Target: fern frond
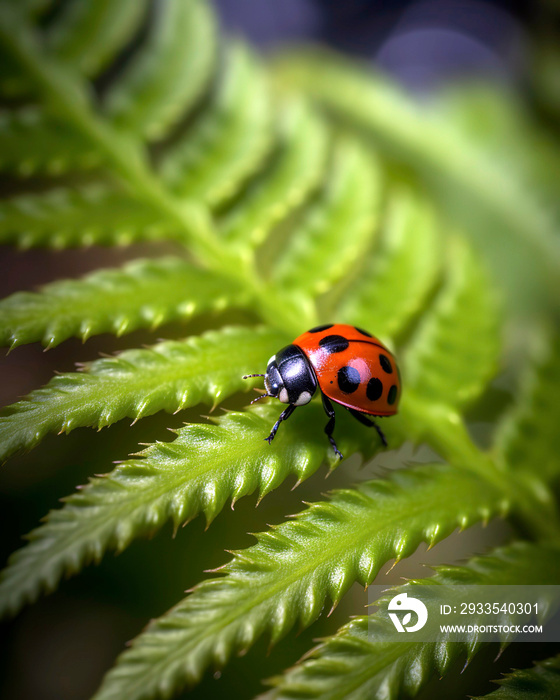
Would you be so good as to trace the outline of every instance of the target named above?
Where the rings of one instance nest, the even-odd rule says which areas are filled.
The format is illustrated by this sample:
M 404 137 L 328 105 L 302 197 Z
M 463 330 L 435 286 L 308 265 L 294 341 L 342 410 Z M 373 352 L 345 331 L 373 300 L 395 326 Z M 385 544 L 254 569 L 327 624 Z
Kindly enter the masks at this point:
M 37 174 L 59 174 L 72 169 L 85 169 L 99 164 L 100 158 L 83 137 L 72 129 L 46 117 L 41 110 L 32 107 L 0 112 L 0 170 L 12 172 L 25 177 Z
M 270 90 L 263 68 L 242 43 L 233 43 L 225 55 L 224 75 L 209 106 L 200 115 L 196 123 L 178 143 L 173 144 L 162 164 L 162 175 L 180 195 L 203 199 L 212 207 L 218 206 L 237 192 L 246 179 L 258 169 L 272 145 L 272 106 Z
M 231 412 L 215 421 L 215 425 L 192 424 L 178 430 L 174 443 L 155 443 L 135 458 L 124 462 L 103 478 L 94 477 L 88 485 L 67 499 L 63 509 L 51 512 L 42 526 L 30 534 L 30 543 L 16 554 L 0 580 L 0 607 L 3 613 L 15 612 L 28 600 L 34 599 L 42 589 L 52 590 L 64 574 L 75 573 L 91 560 L 98 561 L 106 549 L 111 548 L 121 551 L 136 537 L 153 532 L 171 519 L 175 528 L 203 512 L 209 524 L 229 499 L 234 503 L 240 498 L 258 491 L 260 499 L 277 487 L 290 475 L 296 475 L 298 483 L 310 477 L 324 462 L 334 467 L 335 456 L 321 429 L 326 419 L 319 404 L 310 405 L 305 421 L 294 419 L 284 424 L 271 447 L 264 440 L 279 414 L 278 405 L 255 406 L 244 413 Z M 343 449 L 372 451 L 372 435 L 357 425 L 351 425 L 342 442 Z M 390 438 L 395 445 L 399 437 L 393 433 Z
M 213 16 L 205 0 L 190 0 L 184 3 L 173 0 L 162 0 L 156 7 L 156 15 L 150 26 L 150 32 L 144 44 L 133 58 L 127 71 L 116 80 L 107 97 L 107 113 L 121 129 L 141 133 L 152 139 L 160 137 L 180 118 L 186 114 L 205 89 L 214 66 L 216 50 L 215 24 Z
M 155 240 L 172 237 L 173 226 L 171 222 L 161 218 L 158 211 L 148 204 L 133 198 L 124 192 L 102 185 L 90 185 L 78 189 L 60 188 L 41 193 L 26 194 L 0 201 L 0 243 L 16 243 L 23 248 L 45 246 L 59 249 L 79 246 L 127 244 L 138 240 Z
M 407 382 L 418 394 L 427 398 L 431 402 L 441 402 L 450 406 L 461 406 L 479 396 L 496 369 L 500 348 L 500 335 L 498 307 L 495 291 L 480 261 L 464 240 L 457 238 L 451 240 L 452 246 L 447 264 L 446 283 L 436 299 L 433 309 L 426 314 L 405 355 L 405 369 Z
M 494 682 L 500 685 L 500 688 L 486 695 L 473 697 L 473 700 L 554 700 L 560 696 L 560 655 L 539 662 L 529 669 L 515 669 L 503 679 Z
M 118 269 L 99 270 L 79 280 L 58 281 L 45 286 L 40 293 L 18 292 L 0 302 L 0 345 L 13 347 L 30 342 L 40 342 L 50 349 L 73 335 L 85 341 L 90 336 L 106 332 L 122 335 L 138 328 L 155 328 L 163 323 L 178 319 L 186 319 L 209 310 L 219 310 L 240 304 L 244 298 L 244 293 L 232 284 L 209 272 L 198 269 L 186 261 L 171 257 L 152 260 L 135 260 Z
M 232 653 L 246 651 L 261 634 L 268 632 L 272 642 L 278 641 L 297 621 L 305 628 L 319 615 L 328 596 L 335 605 L 356 579 L 363 585 L 371 582 L 383 564 L 390 558 L 400 559 L 411 554 L 423 540 L 433 544 L 455 529 L 488 517 L 506 507 L 499 492 L 483 487 L 479 479 L 443 465 L 426 465 L 413 470 L 395 472 L 389 480 L 368 482 L 357 489 L 335 492 L 330 501 L 314 504 L 293 519 L 257 536 L 258 544 L 235 554 L 233 559 L 223 570 L 226 576 L 205 581 L 171 611 L 151 624 L 133 643 L 104 681 L 96 700 L 149 698 L 158 695 L 166 697 L 181 685 L 198 681 L 204 669 L 211 663 L 222 666 Z
M 557 174 L 554 154 L 541 170 L 529 138 L 522 157 L 502 160 L 469 134 L 435 100 L 427 110 L 375 75 L 362 75 L 348 63 L 322 54 L 292 54 L 274 74 L 306 89 L 293 95 L 272 83 L 269 69 L 240 42 L 218 41 L 210 0 L 0 0 L 0 77 L 0 169 L 22 175 L 76 173 L 73 188 L 32 180 L 30 194 L 0 201 L 0 242 L 57 247 L 170 239 L 185 255 L 142 261 L 45 286 L 39 293 L 18 293 L 0 303 L 0 345 L 41 341 L 48 349 L 73 336 L 126 332 L 225 308 L 249 309 L 269 326 L 224 328 L 182 341 L 167 341 L 82 365 L 81 371 L 62 375 L 0 413 L 0 459 L 37 443 L 49 432 L 61 432 L 205 404 L 212 406 L 261 382 L 242 380 L 243 373 L 263 371 L 267 357 L 304 329 L 337 316 L 402 344 L 403 394 L 398 415 L 383 423 L 390 447 L 428 445 L 439 462 L 391 472 L 389 477 L 337 492 L 286 522 L 257 535 L 255 546 L 234 553 L 231 561 L 139 636 L 105 679 L 97 700 L 146 700 L 198 681 L 209 665 L 221 666 L 265 635 L 273 644 L 297 624 L 306 628 L 357 581 L 367 586 L 389 559 L 399 562 L 424 542 L 431 546 L 455 531 L 497 516 L 512 518 L 538 542 L 559 542 L 560 521 L 552 487 L 559 471 L 549 452 L 557 446 L 558 411 L 551 398 L 560 390 L 560 340 L 555 338 L 522 404 L 504 421 L 493 449 L 480 450 L 459 409 L 481 395 L 499 359 L 499 314 L 493 288 L 477 257 L 460 237 L 445 247 L 441 221 L 423 187 L 494 257 L 504 255 L 503 280 L 516 280 L 518 257 L 537 282 L 527 295 L 531 304 L 549 281 L 555 305 L 560 261 L 556 223 L 533 199 L 532 188 Z M 169 524 L 176 528 L 201 514 L 209 525 L 225 505 L 250 494 L 259 500 L 293 475 L 296 486 L 324 465 L 332 470 L 339 464 L 324 433 L 326 417 L 318 397 L 283 425 L 272 444 L 264 442 L 283 408 L 276 401 L 180 428 L 171 442 L 157 442 L 74 493 L 36 529 L 0 576 L 0 614 L 10 615 L 85 566 Z M 389 700 L 418 691 L 433 670 L 444 672 L 462 652 L 469 660 L 479 648 L 477 638 L 462 645 L 391 645 L 383 635 L 383 614 L 368 618 L 377 636 L 364 637 L 365 618 L 346 627 L 278 686 L 278 695 L 368 699 L 376 689 Z M 538 583 L 560 576 L 558 544 L 515 545 L 462 567 L 441 567 L 431 582 Z M 382 448 L 378 435 L 339 410 L 335 435 L 343 454 L 371 456 Z M 390 156 L 383 167 L 373 141 Z
M 534 474 L 538 479 L 550 482 L 557 480 L 560 475 L 560 466 L 558 458 L 560 451 L 560 437 L 558 429 L 560 418 L 558 399 L 560 388 L 560 335 L 556 332 L 552 337 L 548 338 L 539 363 L 533 367 L 515 407 L 499 425 L 495 443 L 496 451 L 509 470 L 523 470 L 529 474 Z
M 230 394 L 250 387 L 241 377 L 256 367 L 262 367 L 278 347 L 287 344 L 286 336 L 267 329 L 239 328 L 232 327 L 210 332 L 186 341 L 168 341 L 143 350 L 128 350 L 114 357 L 100 359 L 84 365 L 82 372 L 57 375 L 44 387 L 31 393 L 28 397 L 4 409 L 0 418 L 0 461 L 17 450 L 33 447 L 49 432 L 69 432 L 78 427 L 90 426 L 101 428 L 127 417 L 137 420 L 161 410 L 174 412 L 202 401 L 216 405 Z
M 79 0 L 66 5 L 46 36 L 46 43 L 50 51 L 54 52 L 60 59 L 85 75 L 89 76 L 97 74 L 131 38 L 147 9 L 147 0 L 120 0 L 116 2 L 109 0 Z
M 395 641 L 394 628 L 387 630 L 385 617 L 378 613 L 365 617 L 357 618 L 341 628 L 335 635 L 326 639 L 301 662 L 283 676 L 272 680 L 276 688 L 272 695 L 275 700 L 310 700 L 315 697 L 324 700 L 365 700 L 382 697 L 386 700 L 414 697 L 431 677 L 447 675 L 452 665 L 461 657 L 471 660 L 483 645 L 474 638 L 468 642 L 456 642 L 443 638 L 439 643 L 427 643 Z M 551 545 L 518 543 L 472 559 L 467 565 L 459 567 L 435 567 L 436 575 L 390 591 L 391 596 L 401 590 L 413 591 L 414 584 L 479 585 L 543 584 L 546 580 L 555 583 L 560 579 L 559 549 Z
M 243 196 L 222 221 L 222 231 L 228 240 L 255 245 L 262 243 L 273 226 L 285 218 L 304 202 L 318 187 L 323 176 L 328 148 L 328 133 L 324 122 L 305 101 L 295 100 L 283 107 L 279 117 L 280 127 L 278 152 L 267 170 L 263 171 L 258 180 L 250 184 Z
M 420 174 L 447 206 L 453 206 L 454 215 L 466 225 L 465 229 L 490 256 L 498 273 L 503 269 L 504 254 L 520 274 L 524 274 L 543 291 L 548 293 L 547 302 L 556 304 L 560 301 L 555 289 L 560 273 L 560 246 L 557 235 L 558 221 L 534 199 L 530 189 L 515 168 L 502 166 L 500 160 L 488 157 L 485 151 L 463 136 L 444 115 L 439 116 L 435 110 L 424 109 L 381 76 L 358 68 L 349 60 L 328 51 L 311 49 L 287 54 L 277 62 L 277 73 L 279 77 L 315 98 L 337 115 L 375 134 L 379 143 Z M 512 290 L 517 283 L 514 277 L 502 277 Z M 534 262 L 531 266 L 525 265 L 528 257 Z M 480 226 L 481 216 L 488 226 Z M 457 204 L 457 192 L 461 193 Z
M 366 268 L 351 287 L 341 302 L 336 317 L 344 318 L 348 323 L 373 330 L 381 338 L 392 338 L 404 329 L 412 318 L 416 316 L 424 306 L 428 295 L 437 281 L 441 264 L 441 252 L 440 229 L 433 210 L 422 198 L 411 190 L 400 188 L 389 193 L 388 211 L 382 229 L 381 248 L 375 252 Z
M 132 134 L 120 131 L 100 116 L 92 106 L 90 95 L 75 73 L 53 57 L 45 55 L 31 28 L 21 22 L 21 18 L 12 6 L 0 5 L 0 39 L 7 53 L 25 74 L 43 99 L 48 110 L 81 134 L 100 155 L 110 170 L 121 178 L 132 191 L 135 197 L 158 210 L 162 218 L 172 221 L 183 241 L 191 244 L 200 258 L 224 269 L 231 269 L 232 257 L 218 244 L 206 209 L 202 204 L 186 200 L 179 201 L 171 196 L 147 165 L 144 151 L 140 143 Z M 177 2 L 174 6 L 185 7 Z
M 275 283 L 288 289 L 296 289 L 304 293 L 315 294 L 327 291 L 365 251 L 373 236 L 379 213 L 381 189 L 381 175 L 379 166 L 358 140 L 342 138 L 335 148 L 332 161 L 329 165 L 330 175 L 317 202 L 311 205 L 297 226 L 294 234 L 286 245 L 273 270 L 273 279 Z

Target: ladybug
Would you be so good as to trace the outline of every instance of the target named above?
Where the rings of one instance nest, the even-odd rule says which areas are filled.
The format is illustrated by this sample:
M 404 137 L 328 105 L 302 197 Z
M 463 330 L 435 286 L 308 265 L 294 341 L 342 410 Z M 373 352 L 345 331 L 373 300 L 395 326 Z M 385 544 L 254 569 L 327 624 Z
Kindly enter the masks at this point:
M 400 374 L 394 356 L 378 339 L 366 331 L 350 325 L 338 324 L 329 324 L 316 327 L 299 336 L 289 345 L 283 348 L 269 359 L 265 374 L 244 375 L 244 379 L 252 377 L 264 377 L 266 392 L 251 403 L 267 397 L 274 397 L 289 405 L 281 414 L 266 440 L 270 444 L 274 438 L 281 422 L 290 417 L 297 407 L 309 403 L 318 388 L 320 392 L 324 409 L 329 419 L 325 428 L 325 432 L 336 454 L 342 456 L 332 435 L 335 427 L 335 412 L 331 401 L 343 406 L 362 424 L 376 429 L 384 446 L 388 444 L 383 433 L 377 424 L 365 416 L 390 416 L 397 413 L 401 390 Z

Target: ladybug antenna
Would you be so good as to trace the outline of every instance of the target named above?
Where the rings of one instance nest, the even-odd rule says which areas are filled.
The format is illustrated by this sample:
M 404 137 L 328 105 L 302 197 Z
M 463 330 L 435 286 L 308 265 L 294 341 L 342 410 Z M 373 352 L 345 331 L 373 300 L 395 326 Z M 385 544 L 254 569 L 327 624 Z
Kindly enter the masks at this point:
M 243 374 L 242 379 L 246 379 L 256 377 L 265 377 L 265 374 L 247 374 L 249 375 L 244 375 Z
M 273 396 L 270 394 L 266 393 L 261 395 L 260 395 L 256 398 L 249 403 L 252 404 L 262 399 Z

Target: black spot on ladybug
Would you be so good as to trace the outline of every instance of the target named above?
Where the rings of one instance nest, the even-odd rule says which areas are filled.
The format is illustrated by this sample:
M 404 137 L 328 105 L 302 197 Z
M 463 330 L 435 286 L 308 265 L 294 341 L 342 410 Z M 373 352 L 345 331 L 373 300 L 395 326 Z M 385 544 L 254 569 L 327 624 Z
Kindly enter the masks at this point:
M 337 378 L 338 384 L 341 391 L 348 394 L 356 391 L 360 384 L 360 374 L 355 368 L 348 366 L 344 366 L 338 371 Z
M 397 397 L 397 387 L 396 385 L 392 385 L 389 390 L 388 396 L 387 400 L 389 404 L 390 405 L 394 404 Z
M 308 331 L 310 333 L 317 333 L 328 329 L 333 327 L 334 324 L 326 324 L 324 325 L 318 326 L 313 328 Z
M 366 392 L 367 397 L 370 401 L 374 401 L 378 400 L 381 396 L 383 391 L 383 386 L 381 381 L 377 377 L 372 377 L 369 381 L 367 385 Z
M 374 337 L 370 333 L 358 327 L 354 327 L 356 331 L 357 331 L 361 334 L 367 337 Z
M 350 344 L 347 339 L 340 335 L 327 335 L 319 341 L 319 345 L 325 350 L 329 353 L 342 352 L 347 349 Z
M 338 335 L 329 335 L 324 337 L 319 340 L 319 346 L 326 350 L 329 354 L 341 352 L 345 350 L 349 347 L 349 341 L 342 336 Z
M 391 374 L 393 371 L 389 358 L 385 355 L 380 353 L 379 358 L 379 359 L 381 367 L 386 373 Z

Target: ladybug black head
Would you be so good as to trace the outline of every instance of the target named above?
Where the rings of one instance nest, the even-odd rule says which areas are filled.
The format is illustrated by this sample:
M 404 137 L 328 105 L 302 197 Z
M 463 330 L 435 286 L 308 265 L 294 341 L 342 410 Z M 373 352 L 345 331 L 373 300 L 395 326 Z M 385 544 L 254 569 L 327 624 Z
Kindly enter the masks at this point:
M 278 398 L 282 403 L 291 404 L 298 406 L 309 403 L 317 387 L 317 383 L 314 372 L 308 360 L 301 349 L 294 345 L 288 345 L 269 359 L 264 380 L 267 395 Z
M 277 365 L 276 356 L 274 356 L 269 360 L 264 380 L 265 387 L 268 395 L 277 398 L 282 390 L 285 390 L 284 384 Z M 288 403 L 287 399 L 284 403 Z

